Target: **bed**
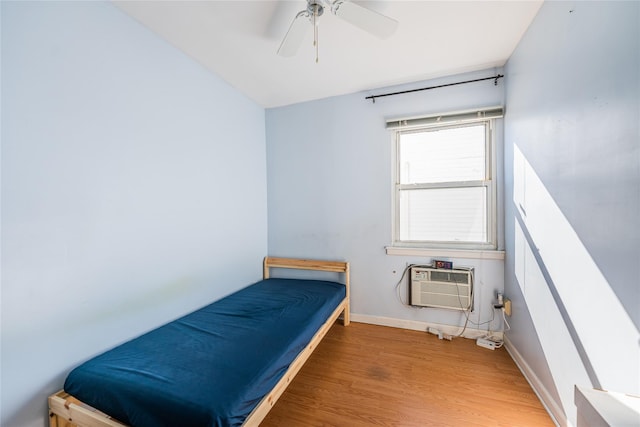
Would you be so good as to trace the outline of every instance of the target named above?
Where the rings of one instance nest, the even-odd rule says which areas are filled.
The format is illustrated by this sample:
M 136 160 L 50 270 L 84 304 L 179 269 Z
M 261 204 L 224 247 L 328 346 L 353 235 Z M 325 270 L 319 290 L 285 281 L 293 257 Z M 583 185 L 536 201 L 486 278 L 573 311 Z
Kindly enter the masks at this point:
M 330 328 L 341 315 L 344 326 L 349 325 L 349 264 L 345 262 L 265 257 L 263 269 L 263 280 L 95 357 L 72 370 L 65 381 L 64 389 L 49 397 L 50 427 L 80 427 L 243 426 L 247 427 L 259 425 Z M 273 268 L 310 270 L 340 273 L 341 282 L 322 280 L 273 278 L 270 273 Z

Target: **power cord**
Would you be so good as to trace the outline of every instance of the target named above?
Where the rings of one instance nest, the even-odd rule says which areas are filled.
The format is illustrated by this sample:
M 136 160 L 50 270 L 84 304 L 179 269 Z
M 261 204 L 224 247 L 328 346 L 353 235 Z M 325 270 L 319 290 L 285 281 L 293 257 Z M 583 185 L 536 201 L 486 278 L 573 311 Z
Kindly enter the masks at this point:
M 506 329 L 503 328 L 503 332 L 509 331 L 511 329 L 509 324 L 506 318 L 505 309 L 503 306 L 501 310 L 502 311 L 502 315 L 504 323 L 505 326 L 506 324 Z
M 408 264 L 405 268 L 399 280 L 395 286 L 396 294 L 397 298 L 400 303 L 406 307 L 417 309 L 422 309 L 428 307 L 421 306 L 417 306 L 411 305 L 403 301 L 400 294 L 400 287 L 407 273 L 410 269 L 414 267 L 429 268 L 433 268 L 433 265 L 429 264 L 430 265 L 418 264 Z

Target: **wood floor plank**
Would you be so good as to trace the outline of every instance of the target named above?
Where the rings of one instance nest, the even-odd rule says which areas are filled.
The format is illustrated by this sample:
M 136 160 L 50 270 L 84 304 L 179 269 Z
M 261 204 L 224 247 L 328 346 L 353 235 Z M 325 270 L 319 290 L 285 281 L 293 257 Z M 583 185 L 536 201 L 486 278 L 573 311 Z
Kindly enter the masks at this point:
M 473 340 L 458 338 L 452 341 L 440 340 L 435 336 L 421 332 L 356 323 L 347 327 L 335 324 L 314 353 L 262 423 L 262 427 L 298 426 L 302 427 L 333 426 L 339 427 L 392 426 L 412 427 L 437 426 L 506 426 L 555 426 L 543 406 L 506 351 L 502 349 L 492 351 L 477 346 Z

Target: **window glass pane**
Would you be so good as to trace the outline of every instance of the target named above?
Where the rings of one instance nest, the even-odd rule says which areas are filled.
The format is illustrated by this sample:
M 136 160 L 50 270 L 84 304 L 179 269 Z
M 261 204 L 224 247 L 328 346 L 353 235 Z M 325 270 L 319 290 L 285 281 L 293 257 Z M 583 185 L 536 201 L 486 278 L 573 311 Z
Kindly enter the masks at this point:
M 431 183 L 461 181 L 484 180 L 486 176 L 485 171 L 485 124 L 453 128 L 429 130 L 418 132 L 400 134 L 399 161 L 401 184 Z
M 400 240 L 407 241 L 481 242 L 487 242 L 487 224 L 486 187 L 465 187 L 459 188 L 408 190 L 400 190 L 400 204 L 399 208 L 400 222 Z

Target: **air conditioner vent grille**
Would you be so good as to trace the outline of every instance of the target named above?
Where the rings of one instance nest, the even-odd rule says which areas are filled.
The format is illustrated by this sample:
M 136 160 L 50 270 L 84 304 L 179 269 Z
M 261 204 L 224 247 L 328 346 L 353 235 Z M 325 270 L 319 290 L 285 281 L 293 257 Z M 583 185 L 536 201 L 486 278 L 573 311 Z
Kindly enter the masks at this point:
M 466 271 L 460 273 L 456 272 L 444 271 L 434 270 L 436 271 L 431 271 L 430 275 L 432 281 L 448 282 L 455 283 L 468 283 L 468 274 Z
M 410 300 L 412 305 L 421 306 L 425 306 L 458 310 L 473 310 L 472 292 L 473 282 L 473 270 L 450 270 L 421 267 L 412 267 L 410 277 Z

